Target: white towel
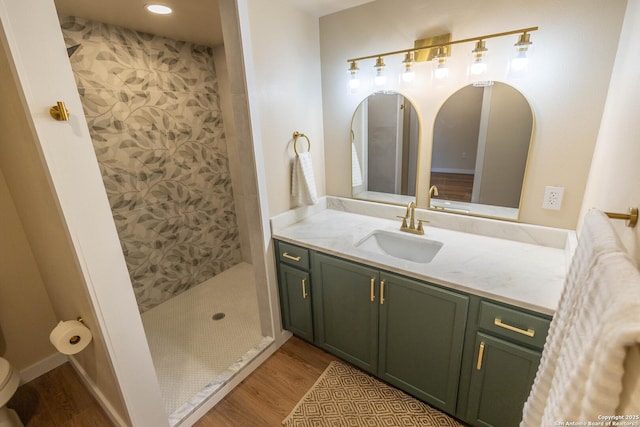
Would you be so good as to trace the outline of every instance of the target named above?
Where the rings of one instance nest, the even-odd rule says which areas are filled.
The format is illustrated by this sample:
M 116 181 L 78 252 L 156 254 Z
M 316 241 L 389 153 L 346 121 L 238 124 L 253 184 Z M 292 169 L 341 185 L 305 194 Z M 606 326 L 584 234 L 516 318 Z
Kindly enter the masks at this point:
M 362 173 L 358 156 L 354 143 L 351 143 L 352 151 L 352 187 L 356 187 L 363 184 L 363 180 Z
M 292 177 L 291 194 L 294 205 L 297 206 L 312 205 L 317 203 L 318 199 L 311 157 L 309 152 L 298 153 L 294 159 L 292 173 Z
M 626 356 L 640 341 L 640 274 L 617 237 L 608 218 L 601 212 L 592 209 L 587 215 L 577 248 L 567 277 L 559 305 L 552 321 L 532 391 L 524 407 L 521 427 L 553 426 L 561 422 L 600 422 L 599 416 L 619 415 L 616 411 L 624 400 L 622 393 L 626 372 L 624 366 Z M 626 405 L 625 410 L 634 410 L 637 415 L 639 408 L 630 408 Z

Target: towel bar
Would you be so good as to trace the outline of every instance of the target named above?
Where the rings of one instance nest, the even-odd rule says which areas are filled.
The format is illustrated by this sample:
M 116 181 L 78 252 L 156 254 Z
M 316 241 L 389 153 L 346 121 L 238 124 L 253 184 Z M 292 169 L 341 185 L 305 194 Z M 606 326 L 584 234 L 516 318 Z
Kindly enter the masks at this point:
M 308 137 L 304 134 L 297 131 L 294 131 L 293 136 L 293 145 L 294 151 L 296 155 L 300 155 L 299 154 L 297 147 L 297 141 L 299 137 L 304 137 L 307 141 L 308 147 L 308 151 L 310 151 L 311 147 L 310 141 Z
M 620 219 L 627 220 L 626 226 L 634 228 L 638 221 L 638 208 L 636 207 L 634 208 L 629 208 L 629 213 L 627 214 L 618 213 L 604 212 L 609 218 L 614 219 Z

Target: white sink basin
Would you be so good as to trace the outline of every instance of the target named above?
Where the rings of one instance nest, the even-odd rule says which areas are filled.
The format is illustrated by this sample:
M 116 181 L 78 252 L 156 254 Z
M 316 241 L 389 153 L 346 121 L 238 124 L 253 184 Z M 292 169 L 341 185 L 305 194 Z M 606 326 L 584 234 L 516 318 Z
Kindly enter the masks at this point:
M 443 245 L 441 242 L 430 240 L 424 237 L 403 232 L 395 232 L 384 230 L 375 230 L 357 242 L 354 247 L 370 252 L 387 255 L 397 258 L 418 263 L 430 263 Z

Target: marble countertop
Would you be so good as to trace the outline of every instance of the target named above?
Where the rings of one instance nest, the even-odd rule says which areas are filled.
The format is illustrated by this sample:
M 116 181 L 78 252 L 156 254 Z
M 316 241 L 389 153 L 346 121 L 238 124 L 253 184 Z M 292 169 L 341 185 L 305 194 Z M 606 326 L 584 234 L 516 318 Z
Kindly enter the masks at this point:
M 374 230 L 378 229 L 399 232 L 400 220 L 394 220 L 331 209 L 320 209 L 297 222 L 283 227 L 273 227 L 272 235 L 276 239 L 303 246 L 315 250 L 454 289 L 514 305 L 523 308 L 550 315 L 554 313 L 560 298 L 568 265 L 566 249 L 475 234 L 426 225 L 424 238 L 438 241 L 444 244 L 433 260 L 425 265 L 357 248 L 355 244 Z

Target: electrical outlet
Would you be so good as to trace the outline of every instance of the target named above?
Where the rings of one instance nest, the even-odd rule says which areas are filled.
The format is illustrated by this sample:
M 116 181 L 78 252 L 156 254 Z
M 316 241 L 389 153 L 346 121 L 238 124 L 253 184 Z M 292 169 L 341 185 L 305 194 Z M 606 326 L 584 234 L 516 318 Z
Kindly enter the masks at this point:
M 546 209 L 555 210 L 560 210 L 564 191 L 564 187 L 546 186 L 543 201 L 542 208 Z

